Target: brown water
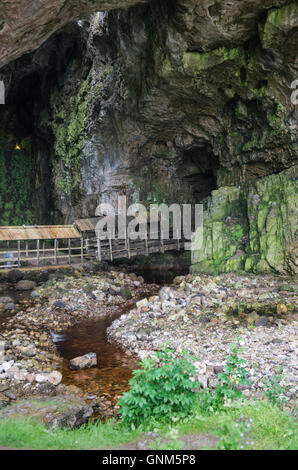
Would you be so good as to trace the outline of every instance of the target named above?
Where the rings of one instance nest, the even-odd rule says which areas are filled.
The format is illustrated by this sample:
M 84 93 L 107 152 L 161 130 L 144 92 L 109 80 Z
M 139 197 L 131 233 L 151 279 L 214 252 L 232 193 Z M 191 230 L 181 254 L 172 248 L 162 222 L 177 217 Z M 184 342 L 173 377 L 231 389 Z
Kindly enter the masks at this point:
M 90 404 L 96 403 L 99 398 L 104 398 L 104 402 L 109 402 L 107 406 L 103 406 L 104 410 L 98 409 L 98 415 L 102 415 L 110 414 L 108 409 L 115 405 L 119 397 L 123 392 L 128 390 L 128 382 L 132 376 L 132 371 L 137 365 L 138 361 L 107 341 L 106 332 L 109 325 L 119 316 L 123 313 L 123 309 L 115 314 L 107 318 L 94 320 L 87 320 L 72 327 L 64 333 L 64 338 L 56 344 L 57 350 L 64 359 L 62 372 L 63 376 L 63 384 L 68 385 L 74 385 L 78 387 L 90 397 L 95 397 L 90 399 Z M 83 355 L 90 352 L 94 352 L 97 356 L 97 366 L 90 369 L 80 370 L 71 370 L 69 367 L 69 360 L 75 357 Z
M 141 298 L 133 300 L 127 308 L 106 306 L 110 313 L 103 318 L 82 321 L 64 332 L 62 337 L 55 343 L 58 352 L 64 358 L 62 371 L 63 379 L 62 383 L 66 385 L 75 385 L 85 394 L 89 396 L 88 402 L 92 405 L 99 404 L 95 409 L 93 417 L 97 418 L 113 414 L 112 410 L 121 395 L 129 389 L 129 381 L 132 377 L 132 372 L 138 365 L 138 359 L 124 352 L 119 348 L 107 341 L 106 331 L 113 321 L 134 307 L 135 302 Z M 147 283 L 156 283 L 151 292 L 152 296 L 159 290 L 159 286 L 171 281 L 178 273 L 166 271 L 147 272 L 134 270 L 137 275 L 142 275 Z M 93 351 L 97 356 L 97 367 L 77 371 L 69 369 L 69 360 L 75 357 L 83 355 Z M 146 297 L 150 296 L 147 292 Z
M 129 389 L 129 381 L 132 377 L 132 372 L 138 365 L 138 359 L 126 353 L 116 346 L 108 342 L 106 332 L 111 323 L 127 311 L 131 310 L 134 306 L 136 301 L 145 296 L 144 295 L 129 302 L 129 305 L 124 308 L 120 306 L 107 307 L 108 313 L 106 317 L 89 320 L 85 320 L 75 325 L 57 337 L 55 342 L 57 350 L 64 359 L 61 372 L 63 376 L 62 384 L 67 385 L 75 385 L 85 394 L 89 397 L 88 401 L 92 406 L 96 405 L 94 411 L 93 418 L 109 416 L 113 414 L 113 408 L 122 394 Z M 77 370 L 71 370 L 69 367 L 69 359 L 89 353 L 94 352 L 97 356 L 97 366 L 89 369 Z M 147 292 L 146 297 L 155 294 L 159 289 L 158 285 L 153 285 L 150 293 Z

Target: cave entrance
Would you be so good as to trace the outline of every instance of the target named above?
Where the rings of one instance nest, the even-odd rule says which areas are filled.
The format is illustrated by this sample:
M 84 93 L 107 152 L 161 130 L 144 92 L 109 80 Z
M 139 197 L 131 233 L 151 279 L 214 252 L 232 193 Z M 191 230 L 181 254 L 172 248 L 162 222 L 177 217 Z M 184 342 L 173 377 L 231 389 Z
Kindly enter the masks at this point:
M 42 86 L 39 74 L 35 72 L 21 78 L 16 77 L 10 87 L 5 106 L 0 106 L 0 225 L 26 225 L 51 223 L 52 207 L 50 177 L 50 152 L 51 144 L 45 135 L 41 134 L 36 128 L 36 118 L 44 101 L 41 90 Z
M 194 202 L 199 203 L 203 202 L 212 193 L 210 192 L 217 188 L 217 180 L 216 176 L 219 165 L 219 161 L 218 157 L 214 155 L 211 146 L 208 144 L 184 152 L 182 156 L 180 171 L 181 176 L 185 183 L 189 186 Z

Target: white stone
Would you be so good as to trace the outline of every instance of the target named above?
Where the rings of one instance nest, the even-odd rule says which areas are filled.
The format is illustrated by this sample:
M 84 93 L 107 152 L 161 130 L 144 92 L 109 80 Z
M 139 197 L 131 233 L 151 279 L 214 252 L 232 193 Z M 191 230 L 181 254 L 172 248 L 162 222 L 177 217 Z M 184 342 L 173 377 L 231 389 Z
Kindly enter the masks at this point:
M 47 375 L 41 374 L 37 374 L 35 378 L 35 381 L 39 383 L 42 383 L 47 382 L 48 378 L 47 380 Z
M 56 386 L 57 385 L 61 383 L 62 379 L 62 375 L 61 373 L 57 371 L 52 371 L 47 377 L 48 382 Z
M 14 362 L 14 360 L 10 360 L 12 361 L 5 361 L 5 362 L 1 364 L 0 368 L 0 372 L 6 372 L 13 366 Z

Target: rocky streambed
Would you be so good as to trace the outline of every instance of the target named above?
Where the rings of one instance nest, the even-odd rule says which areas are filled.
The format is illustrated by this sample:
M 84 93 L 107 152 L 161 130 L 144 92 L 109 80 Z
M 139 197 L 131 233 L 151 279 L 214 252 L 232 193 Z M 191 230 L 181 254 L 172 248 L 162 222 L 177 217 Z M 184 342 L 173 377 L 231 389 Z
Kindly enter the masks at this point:
M 264 397 L 265 381 L 283 369 L 283 378 L 281 384 L 284 388 L 286 400 L 291 404 L 297 396 L 298 385 L 297 364 L 298 342 L 297 327 L 297 283 L 291 278 L 277 278 L 266 276 L 224 274 L 219 276 L 191 275 L 176 277 L 172 286 L 163 286 L 158 295 L 152 296 L 137 303 L 135 308 L 115 321 L 108 329 L 109 340 L 115 342 L 121 347 L 142 358 L 150 356 L 164 344 L 178 350 L 185 349 L 196 355 L 199 362 L 198 373 L 201 383 L 206 387 L 213 387 L 217 384 L 216 374 L 221 371 L 228 355 L 230 345 L 238 340 L 244 349 L 241 355 L 247 362 L 246 366 L 251 384 L 243 391 L 247 396 Z
M 172 284 L 162 287 L 155 284 L 146 284 L 141 276 L 114 270 L 92 274 L 81 268 L 71 273 L 52 275 L 48 281 L 34 287 L 30 293 L 1 304 L 0 349 L 0 404 L 2 417 L 25 415 L 37 417 L 50 426 L 76 426 L 90 418 L 114 416 L 118 411 L 116 405 L 119 396 L 127 389 L 132 370 L 137 367 L 138 360 L 151 355 L 166 343 L 176 349 L 185 349 L 196 354 L 199 378 L 203 386 L 214 387 L 217 382 L 216 376 L 225 363 L 229 350 L 229 345 L 239 339 L 251 383 L 243 392 L 248 396 L 263 397 L 265 380 L 283 369 L 283 385 L 288 406 L 293 406 L 297 392 L 297 283 L 294 279 L 266 276 L 241 276 L 232 274 L 216 276 L 190 275 L 176 277 Z M 74 370 L 70 366 L 70 360 L 91 352 L 96 354 L 96 366 Z
M 136 300 L 157 291 L 158 286 L 153 284 L 145 284 L 142 277 L 117 271 L 111 271 L 93 275 L 78 269 L 71 275 L 52 275 L 50 280 L 36 287 L 26 299 L 15 303 L 11 300 L 11 309 L 7 311 L 7 303 L 2 305 L 2 320 L 0 332 L 0 407 L 4 408 L 3 417 L 14 412 L 5 407 L 17 403 L 18 414 L 39 414 L 40 406 L 39 402 L 42 396 L 43 409 L 49 411 L 43 415 L 56 415 L 61 408 L 71 415 L 71 410 L 86 417 L 111 416 L 119 396 L 127 389 L 132 369 L 136 367 L 137 363 L 130 353 L 126 354 L 106 341 L 106 328 L 115 318 L 134 306 Z M 81 370 L 71 370 L 69 362 L 73 357 L 93 351 L 98 355 L 97 367 Z M 81 418 L 75 419 L 72 415 L 66 423 L 81 423 Z M 46 424 L 57 423 L 56 419 L 50 420 Z M 20 409 L 19 400 L 25 400 Z M 82 400 L 78 407 L 78 397 Z

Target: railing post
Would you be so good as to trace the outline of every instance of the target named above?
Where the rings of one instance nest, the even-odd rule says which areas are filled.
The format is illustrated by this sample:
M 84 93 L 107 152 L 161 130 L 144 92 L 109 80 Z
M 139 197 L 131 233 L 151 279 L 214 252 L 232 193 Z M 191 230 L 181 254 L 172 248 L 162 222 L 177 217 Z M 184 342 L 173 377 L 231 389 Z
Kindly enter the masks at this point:
M 127 254 L 129 259 L 131 258 L 130 245 L 130 241 L 128 232 L 126 229 L 126 233 L 127 247 Z
M 54 243 L 54 264 L 57 265 L 57 241 L 55 238 Z
M 177 229 L 177 247 L 178 251 L 180 251 L 180 247 L 179 236 L 179 229 Z
M 109 231 L 109 240 L 110 256 L 110 260 L 113 261 L 112 245 L 111 235 Z
M 17 243 L 18 247 L 18 267 L 20 267 L 20 241 L 19 239 Z
M 68 239 L 68 259 L 70 266 L 71 264 L 71 239 Z
M 39 250 L 40 240 L 37 240 L 37 251 L 36 256 L 37 266 L 39 266 Z
M 82 265 L 84 261 L 84 240 L 82 236 L 81 238 L 81 261 Z
M 100 238 L 98 235 L 97 240 L 97 253 L 98 261 L 101 261 L 101 249 Z

